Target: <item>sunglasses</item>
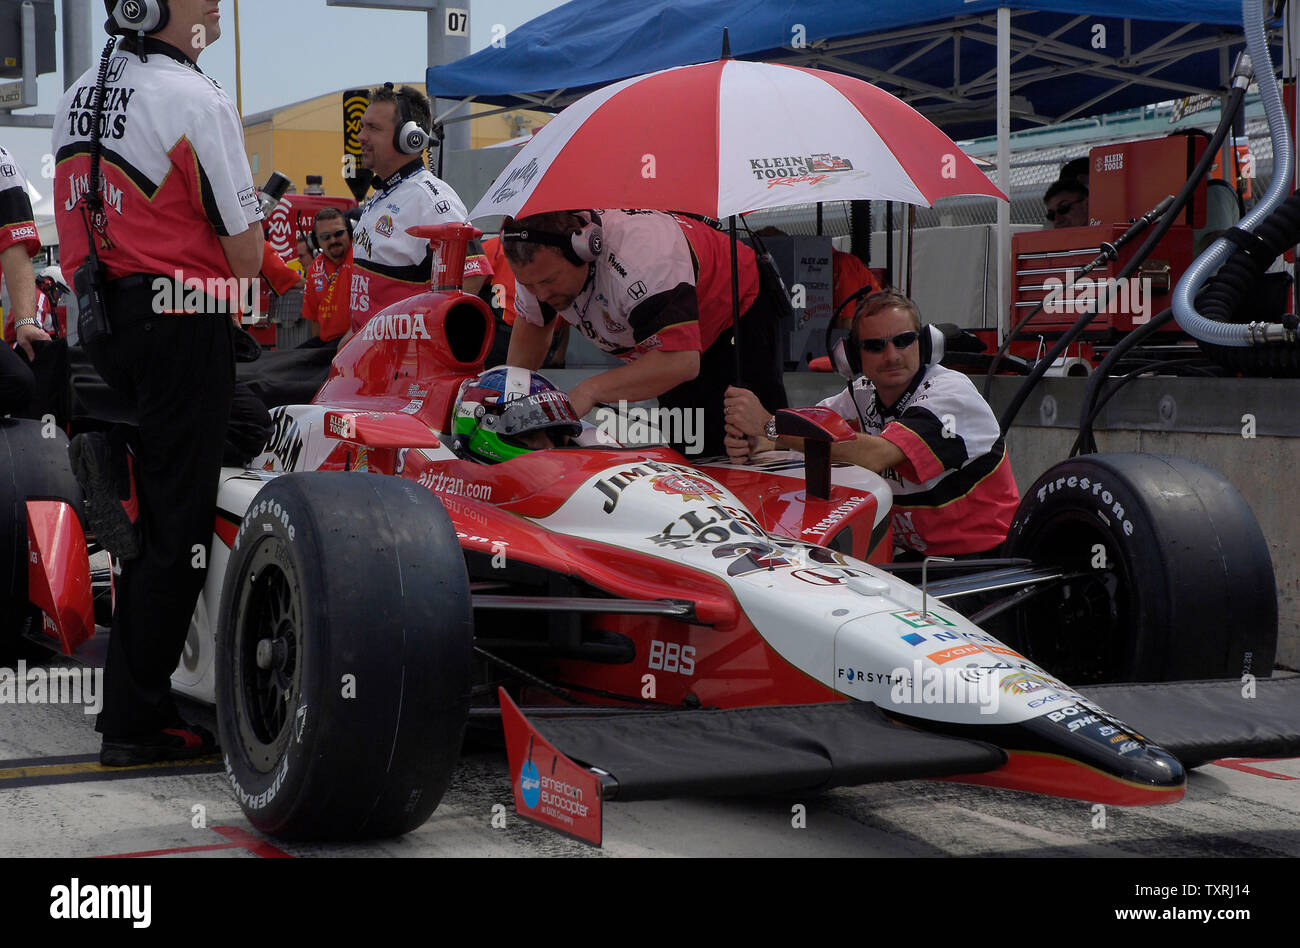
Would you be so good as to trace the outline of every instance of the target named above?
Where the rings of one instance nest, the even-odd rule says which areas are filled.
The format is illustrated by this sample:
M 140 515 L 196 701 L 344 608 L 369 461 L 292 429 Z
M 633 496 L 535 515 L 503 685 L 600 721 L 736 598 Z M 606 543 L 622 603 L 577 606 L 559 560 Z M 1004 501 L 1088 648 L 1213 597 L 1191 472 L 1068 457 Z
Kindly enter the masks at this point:
M 860 348 L 864 351 L 875 354 L 884 353 L 887 344 L 892 343 L 896 349 L 901 350 L 908 348 L 916 342 L 919 336 L 918 331 L 907 331 L 891 337 L 883 338 L 864 338 L 860 340 Z
M 329 233 L 321 234 L 319 237 L 319 241 L 324 242 L 322 241 L 330 240 L 341 237 L 347 233 L 346 227 Z
M 1046 212 L 1046 219 L 1050 222 L 1054 221 L 1057 216 L 1063 216 L 1069 212 L 1073 207 L 1081 203 L 1084 199 L 1080 198 L 1072 201 L 1062 201 L 1054 210 L 1049 208 Z

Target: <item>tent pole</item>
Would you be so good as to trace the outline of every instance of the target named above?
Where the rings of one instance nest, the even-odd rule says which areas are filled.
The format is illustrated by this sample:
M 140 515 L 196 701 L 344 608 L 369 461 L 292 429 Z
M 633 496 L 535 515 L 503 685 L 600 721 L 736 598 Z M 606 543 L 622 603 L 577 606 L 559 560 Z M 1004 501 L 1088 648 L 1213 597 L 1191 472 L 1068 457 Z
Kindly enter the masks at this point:
M 1008 198 L 1012 196 L 1010 170 L 1010 9 L 1001 6 L 997 12 L 997 126 L 998 148 L 998 183 Z M 1004 323 L 1011 306 L 1010 266 L 1011 262 L 1010 202 L 997 201 L 998 284 L 996 321 L 999 346 L 1004 341 L 1006 329 Z

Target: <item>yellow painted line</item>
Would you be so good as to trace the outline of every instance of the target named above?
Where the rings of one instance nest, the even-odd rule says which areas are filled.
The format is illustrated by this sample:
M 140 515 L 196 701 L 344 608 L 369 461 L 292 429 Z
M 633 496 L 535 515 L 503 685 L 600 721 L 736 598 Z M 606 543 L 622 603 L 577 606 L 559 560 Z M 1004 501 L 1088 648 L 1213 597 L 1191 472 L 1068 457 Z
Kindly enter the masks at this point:
M 120 774 L 160 769 L 215 764 L 221 760 L 217 755 L 186 760 L 175 760 L 161 761 L 129 767 L 106 767 L 94 761 L 0 769 L 0 781 L 6 780 L 44 778 L 92 773 Z

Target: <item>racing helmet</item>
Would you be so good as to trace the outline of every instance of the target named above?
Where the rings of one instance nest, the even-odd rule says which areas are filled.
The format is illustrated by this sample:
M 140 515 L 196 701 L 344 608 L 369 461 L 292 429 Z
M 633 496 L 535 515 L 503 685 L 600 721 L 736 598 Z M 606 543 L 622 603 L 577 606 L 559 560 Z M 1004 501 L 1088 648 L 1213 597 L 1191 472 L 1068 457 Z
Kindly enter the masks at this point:
M 536 449 L 527 446 L 522 438 L 531 432 L 566 433 L 575 437 L 582 432 L 582 424 L 574 413 L 567 396 L 542 375 L 519 367 L 498 366 L 462 383 L 452 412 L 452 428 L 457 454 L 486 463 L 496 463 L 524 455 Z

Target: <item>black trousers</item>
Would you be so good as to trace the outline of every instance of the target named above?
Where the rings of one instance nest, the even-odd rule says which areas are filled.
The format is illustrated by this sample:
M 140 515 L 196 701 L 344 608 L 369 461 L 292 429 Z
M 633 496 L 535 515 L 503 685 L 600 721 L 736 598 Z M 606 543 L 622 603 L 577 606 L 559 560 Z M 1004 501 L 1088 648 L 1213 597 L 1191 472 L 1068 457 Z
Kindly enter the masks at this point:
M 28 417 L 29 409 L 36 392 L 36 385 L 32 370 L 24 359 L 7 343 L 0 341 L 0 416 L 11 414 L 15 417 Z
M 217 490 L 234 386 L 233 324 L 227 315 L 151 315 L 149 294 L 109 294 L 109 305 L 115 332 L 105 344 L 89 347 L 90 356 L 107 383 L 137 408 L 138 424 L 131 436 L 143 543 L 140 558 L 123 564 L 116 586 L 116 606 L 106 662 L 104 704 L 96 728 L 110 739 L 143 736 L 180 721 L 170 694 L 170 677 L 180 658 L 199 591 L 205 581 Z
M 753 392 L 770 412 L 790 406 L 784 387 L 781 337 L 783 308 L 777 296 L 781 291 L 764 280 L 760 280 L 760 291 L 751 307 L 740 315 L 740 353 L 741 379 L 737 382 L 732 327 L 727 328 L 701 356 L 700 371 L 696 378 L 681 384 L 658 397 L 658 404 L 665 408 L 680 408 L 683 412 L 701 409 L 704 432 L 701 451 L 690 459 L 725 455 L 724 399 L 726 388 L 737 384 Z M 690 446 L 675 441 L 671 447 L 685 454 Z M 760 277 L 767 276 L 760 266 Z

